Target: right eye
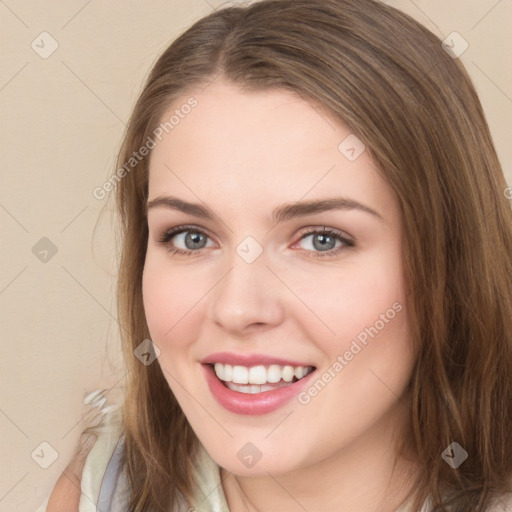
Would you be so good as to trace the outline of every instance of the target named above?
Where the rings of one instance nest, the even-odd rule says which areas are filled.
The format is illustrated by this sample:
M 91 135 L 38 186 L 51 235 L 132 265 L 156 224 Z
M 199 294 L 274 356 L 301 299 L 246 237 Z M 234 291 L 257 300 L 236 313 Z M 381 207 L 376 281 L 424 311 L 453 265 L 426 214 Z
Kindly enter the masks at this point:
M 177 226 L 164 232 L 160 237 L 158 243 L 164 246 L 173 254 L 177 254 L 190 256 L 194 253 L 200 253 L 202 249 L 206 247 L 206 244 L 209 237 L 204 231 L 193 226 Z M 175 246 L 176 241 L 185 247 L 181 248 Z

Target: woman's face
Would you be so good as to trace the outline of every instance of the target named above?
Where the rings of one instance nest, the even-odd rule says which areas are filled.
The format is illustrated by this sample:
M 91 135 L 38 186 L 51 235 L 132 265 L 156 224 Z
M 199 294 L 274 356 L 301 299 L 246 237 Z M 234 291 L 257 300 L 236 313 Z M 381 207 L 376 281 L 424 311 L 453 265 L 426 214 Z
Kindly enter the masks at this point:
M 415 361 L 408 334 L 405 287 L 401 257 L 402 228 L 397 200 L 357 138 L 347 129 L 296 96 L 284 91 L 244 92 L 224 82 L 215 82 L 202 91 L 178 98 L 161 121 L 178 116 L 155 141 L 150 164 L 148 221 L 149 237 L 143 279 L 144 306 L 152 340 L 160 352 L 157 362 L 200 441 L 219 465 L 240 475 L 280 474 L 323 461 L 356 447 L 378 445 L 409 411 L 401 401 Z M 210 363 L 218 363 L 219 379 Z M 220 379 L 238 381 L 225 386 Z M 314 371 L 297 380 L 311 366 Z M 184 225 L 182 232 L 167 232 Z

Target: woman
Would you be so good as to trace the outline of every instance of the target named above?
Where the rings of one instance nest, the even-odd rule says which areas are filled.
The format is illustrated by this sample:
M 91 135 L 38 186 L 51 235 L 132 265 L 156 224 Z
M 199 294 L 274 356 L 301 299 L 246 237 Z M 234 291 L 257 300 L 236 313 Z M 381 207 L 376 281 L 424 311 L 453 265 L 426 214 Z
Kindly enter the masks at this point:
M 73 509 L 88 510 L 182 510 L 243 511 L 355 510 L 359 511 L 506 510 L 512 489 L 512 214 L 505 181 L 477 95 L 461 63 L 430 32 L 404 14 L 372 0 L 264 0 L 248 6 L 221 9 L 198 21 L 172 44 L 156 62 L 132 114 L 118 162 L 117 199 L 123 239 L 118 298 L 128 376 L 124 407 L 120 417 L 106 415 L 81 475 L 82 496 L 73 487 L 57 486 L 45 510 Z

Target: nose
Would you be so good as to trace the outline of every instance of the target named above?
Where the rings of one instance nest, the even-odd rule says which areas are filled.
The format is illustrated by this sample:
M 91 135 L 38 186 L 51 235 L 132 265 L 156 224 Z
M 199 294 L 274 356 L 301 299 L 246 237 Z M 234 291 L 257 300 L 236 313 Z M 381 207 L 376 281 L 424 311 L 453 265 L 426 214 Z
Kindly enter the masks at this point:
M 284 287 L 269 268 L 263 254 L 252 263 L 248 263 L 235 254 L 230 261 L 230 267 L 208 296 L 207 314 L 210 321 L 232 335 L 239 337 L 256 329 L 264 330 L 279 325 L 284 320 L 284 308 L 283 299 Z

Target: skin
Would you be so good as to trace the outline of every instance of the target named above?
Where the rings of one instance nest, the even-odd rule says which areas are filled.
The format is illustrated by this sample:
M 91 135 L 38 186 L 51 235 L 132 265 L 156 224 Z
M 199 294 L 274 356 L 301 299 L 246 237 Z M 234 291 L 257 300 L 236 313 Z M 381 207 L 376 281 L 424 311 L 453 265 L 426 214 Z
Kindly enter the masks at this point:
M 203 90 L 195 89 L 177 99 L 164 118 L 194 95 L 199 104 L 155 146 L 150 161 L 149 200 L 170 194 L 188 202 L 205 203 L 217 217 L 212 221 L 160 206 L 148 209 L 149 240 L 143 278 L 144 307 L 152 339 L 160 350 L 158 363 L 189 421 L 206 450 L 221 467 L 222 484 L 231 511 L 393 511 L 408 491 L 406 475 L 413 476 L 416 468 L 402 459 L 392 475 L 396 441 L 407 427 L 409 410 L 406 389 L 416 357 L 410 343 L 401 253 L 402 227 L 397 198 L 378 172 L 366 150 L 352 162 L 337 147 L 352 132 L 300 98 L 286 91 L 245 92 L 227 82 L 216 81 Z M 259 353 L 312 363 L 322 375 L 366 328 L 372 325 L 398 301 L 403 307 L 321 391 L 305 405 L 294 399 L 274 412 L 256 416 L 239 415 L 225 410 L 210 393 L 199 361 L 214 352 Z M 272 224 L 270 211 L 284 203 L 343 196 L 375 209 L 384 219 L 356 209 L 325 211 Z M 303 236 L 309 228 L 331 228 L 356 241 L 356 247 L 347 247 L 340 241 L 330 241 L 327 250 L 343 246 L 337 254 L 315 258 L 323 250 L 312 244 L 320 235 Z M 188 223 L 208 233 L 201 253 L 179 233 L 165 247 L 157 241 L 167 229 Z M 257 240 L 264 252 L 252 263 L 245 262 L 235 249 L 248 235 Z M 253 443 L 263 455 L 252 468 L 245 467 L 236 454 L 247 442 Z M 175 255 L 168 250 L 173 247 L 197 251 L 191 256 Z
M 80 439 L 76 447 L 74 456 L 56 483 L 47 503 L 46 512 L 78 512 L 81 494 L 81 484 L 82 474 L 86 459 L 96 440 L 96 436 L 89 434 Z

